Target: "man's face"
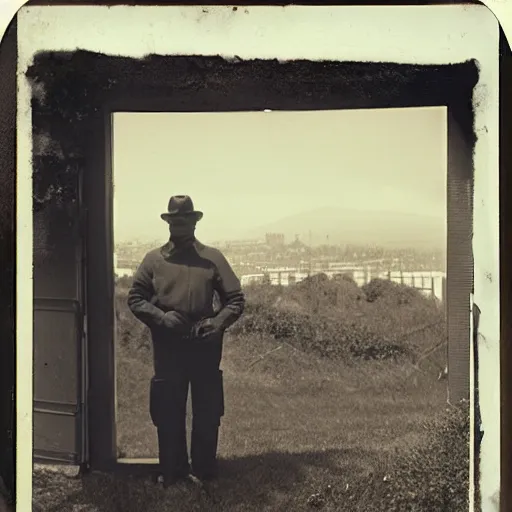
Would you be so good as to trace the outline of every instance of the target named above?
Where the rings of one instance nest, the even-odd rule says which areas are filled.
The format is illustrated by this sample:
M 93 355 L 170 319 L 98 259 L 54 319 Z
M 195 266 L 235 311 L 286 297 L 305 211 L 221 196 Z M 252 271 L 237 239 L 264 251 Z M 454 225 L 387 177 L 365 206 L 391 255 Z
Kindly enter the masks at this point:
M 175 236 L 177 237 L 190 235 L 194 233 L 196 224 L 196 218 L 193 216 L 178 216 L 170 219 L 169 222 L 169 229 L 171 236 Z

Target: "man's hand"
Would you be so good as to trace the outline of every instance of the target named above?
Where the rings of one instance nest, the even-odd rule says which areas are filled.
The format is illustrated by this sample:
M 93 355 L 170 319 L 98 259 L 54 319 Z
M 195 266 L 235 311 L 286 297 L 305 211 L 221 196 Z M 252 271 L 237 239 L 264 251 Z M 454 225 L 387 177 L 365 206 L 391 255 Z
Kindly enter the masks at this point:
M 211 335 L 219 333 L 221 329 L 217 322 L 215 318 L 207 318 L 200 321 L 195 324 L 192 329 L 192 336 L 196 338 L 202 339 L 206 338 Z
M 169 311 L 163 316 L 161 323 L 162 327 L 170 330 L 174 330 L 185 327 L 188 322 L 187 318 L 183 315 L 175 311 Z

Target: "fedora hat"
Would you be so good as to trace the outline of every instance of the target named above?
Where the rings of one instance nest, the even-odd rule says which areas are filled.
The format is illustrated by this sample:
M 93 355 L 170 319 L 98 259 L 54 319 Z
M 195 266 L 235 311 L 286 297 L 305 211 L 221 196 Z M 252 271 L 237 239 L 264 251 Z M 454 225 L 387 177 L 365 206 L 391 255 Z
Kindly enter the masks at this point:
M 160 215 L 162 219 L 167 222 L 174 217 L 185 216 L 194 216 L 198 222 L 203 216 L 203 212 L 194 210 L 193 200 L 187 195 L 175 195 L 170 198 L 168 205 L 168 211 Z

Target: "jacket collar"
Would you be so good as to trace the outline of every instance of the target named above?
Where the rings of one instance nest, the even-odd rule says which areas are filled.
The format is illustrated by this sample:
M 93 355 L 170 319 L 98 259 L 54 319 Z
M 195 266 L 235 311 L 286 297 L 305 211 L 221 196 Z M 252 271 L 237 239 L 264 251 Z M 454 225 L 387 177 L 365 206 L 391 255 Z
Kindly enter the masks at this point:
M 180 253 L 189 249 L 193 247 L 196 248 L 199 243 L 195 237 L 188 242 L 182 246 L 176 247 L 174 243 L 170 239 L 166 244 L 162 246 L 160 252 L 164 258 L 169 258 L 176 254 Z

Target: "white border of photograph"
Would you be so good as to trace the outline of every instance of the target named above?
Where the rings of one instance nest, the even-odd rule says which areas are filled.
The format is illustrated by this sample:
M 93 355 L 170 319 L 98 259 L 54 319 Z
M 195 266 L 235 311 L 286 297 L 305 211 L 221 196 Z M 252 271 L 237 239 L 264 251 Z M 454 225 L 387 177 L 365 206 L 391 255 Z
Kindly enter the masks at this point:
M 498 21 L 489 9 L 482 6 L 337 6 L 240 7 L 236 12 L 229 6 L 110 7 L 86 6 L 47 6 L 24 8 L 18 13 L 18 68 L 17 227 L 18 231 L 17 274 L 17 312 L 32 310 L 32 176 L 31 155 L 32 139 L 30 89 L 24 74 L 36 53 L 43 50 L 72 51 L 79 49 L 138 58 L 148 54 L 175 55 L 219 55 L 225 57 L 294 59 L 407 63 L 420 64 L 446 64 L 475 59 L 479 62 L 480 77 L 474 93 L 475 127 L 478 138 L 475 149 L 474 235 L 473 244 L 475 267 L 474 302 L 481 308 L 479 349 L 481 413 L 484 431 L 481 453 L 481 490 L 483 511 L 497 510 L 500 484 L 499 463 L 500 416 L 499 212 L 498 199 Z M 17 508 L 30 511 L 32 504 L 32 357 L 32 325 L 23 314 L 17 317 Z

